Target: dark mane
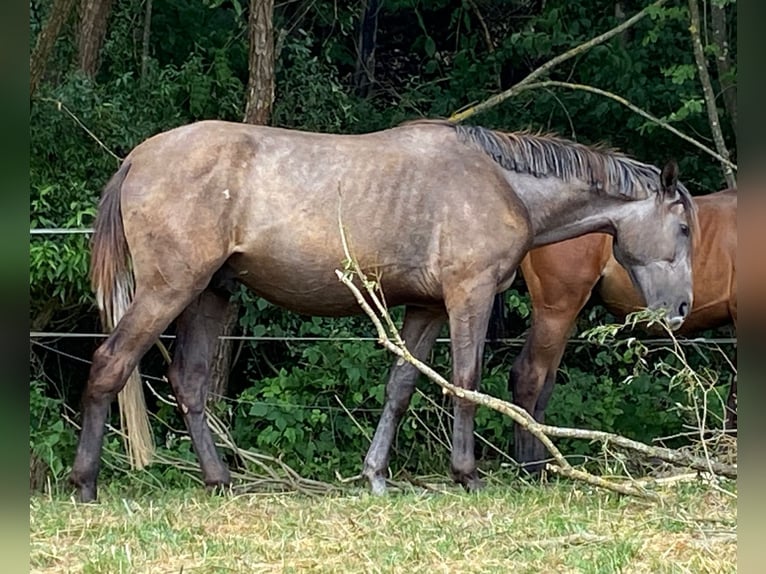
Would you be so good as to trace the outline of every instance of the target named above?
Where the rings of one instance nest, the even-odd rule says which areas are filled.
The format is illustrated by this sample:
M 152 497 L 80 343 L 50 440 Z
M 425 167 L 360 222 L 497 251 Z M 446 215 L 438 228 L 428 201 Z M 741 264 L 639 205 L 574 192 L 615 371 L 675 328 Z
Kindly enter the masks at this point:
M 568 181 L 578 179 L 609 195 L 621 195 L 633 199 L 646 198 L 646 190 L 659 190 L 660 170 L 653 166 L 641 163 L 615 151 L 594 147 L 590 147 L 553 136 L 527 133 L 503 133 L 480 127 L 456 125 L 455 129 L 460 140 L 465 144 L 480 148 L 505 169 L 538 177 L 553 176 Z
M 552 176 L 568 181 L 579 179 L 588 183 L 596 189 L 608 195 L 630 199 L 644 199 L 648 192 L 661 193 L 660 176 L 661 170 L 655 166 L 643 163 L 617 151 L 601 146 L 588 146 L 550 134 L 535 134 L 528 132 L 500 132 L 477 126 L 462 125 L 441 119 L 418 119 L 404 122 L 400 125 L 413 125 L 422 124 L 441 125 L 454 129 L 461 142 L 484 152 L 505 169 L 537 177 Z M 689 192 L 682 183 L 678 182 L 679 201 L 690 216 L 693 228 L 697 227 L 696 207 Z

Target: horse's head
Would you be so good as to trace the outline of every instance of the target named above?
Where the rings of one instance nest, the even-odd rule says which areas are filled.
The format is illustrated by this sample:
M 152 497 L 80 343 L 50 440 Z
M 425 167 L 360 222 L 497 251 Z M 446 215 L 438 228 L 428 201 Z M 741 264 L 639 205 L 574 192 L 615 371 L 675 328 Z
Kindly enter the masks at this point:
M 631 202 L 635 207 L 630 216 L 623 218 L 618 223 L 614 239 L 614 256 L 627 271 L 650 309 L 664 309 L 671 329 L 679 328 L 690 311 L 693 302 L 692 279 L 692 243 L 697 228 L 696 209 L 688 192 L 678 184 L 678 165 L 672 160 L 662 170 L 658 184 L 649 182 L 647 192 L 648 199 Z

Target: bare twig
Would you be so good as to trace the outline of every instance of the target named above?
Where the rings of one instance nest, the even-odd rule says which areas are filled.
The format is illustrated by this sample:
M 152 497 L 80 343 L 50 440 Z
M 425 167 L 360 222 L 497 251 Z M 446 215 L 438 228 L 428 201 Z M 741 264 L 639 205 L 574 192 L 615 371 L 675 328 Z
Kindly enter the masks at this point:
M 482 28 L 486 45 L 489 53 L 493 53 L 495 50 L 494 43 L 493 41 L 487 25 L 476 3 L 472 0 L 466 1 L 473 11 L 477 18 Z
M 50 102 L 56 105 L 59 111 L 63 111 L 69 115 L 89 136 L 95 140 L 98 145 L 104 149 L 107 153 L 120 162 L 122 162 L 124 158 L 121 158 L 108 149 L 106 145 L 72 112 L 67 107 L 64 103 L 59 100 L 48 98 L 40 98 L 40 101 Z

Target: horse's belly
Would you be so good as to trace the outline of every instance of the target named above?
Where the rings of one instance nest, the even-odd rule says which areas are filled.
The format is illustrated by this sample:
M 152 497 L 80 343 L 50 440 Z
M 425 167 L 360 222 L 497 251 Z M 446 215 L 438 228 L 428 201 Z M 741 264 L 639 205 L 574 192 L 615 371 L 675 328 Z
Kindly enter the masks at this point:
M 351 290 L 338 279 L 334 271 L 343 269 L 340 260 L 334 265 L 329 262 L 306 261 L 303 265 L 288 264 L 283 260 L 233 256 L 227 263 L 235 273 L 237 279 L 257 295 L 276 305 L 300 314 L 324 316 L 345 316 L 361 314 L 362 310 Z M 436 305 L 441 303 L 441 287 L 422 279 L 424 274 L 415 269 L 406 274 L 394 269 L 390 271 L 382 281 L 382 288 L 387 304 L 392 307 L 403 304 Z M 371 272 L 370 279 L 375 278 Z

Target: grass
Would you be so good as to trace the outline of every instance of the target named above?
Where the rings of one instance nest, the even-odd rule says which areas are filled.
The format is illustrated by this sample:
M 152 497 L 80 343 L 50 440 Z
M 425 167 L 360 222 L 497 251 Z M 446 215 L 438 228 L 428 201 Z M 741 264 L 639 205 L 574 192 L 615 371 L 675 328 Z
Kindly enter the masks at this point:
M 409 492 L 377 498 L 357 489 L 347 494 L 321 497 L 287 494 L 210 496 L 201 490 L 144 491 L 128 499 L 125 485 L 107 485 L 100 494 L 100 504 L 80 505 L 65 497 L 37 495 L 30 499 L 30 572 L 127 573 L 346 572 L 435 573 L 439 572 L 590 573 L 711 573 L 736 572 L 736 484 L 724 483 L 732 494 L 696 482 L 678 483 L 663 489 L 663 504 L 651 504 L 562 481 L 542 485 L 494 486 L 475 496 L 451 488 L 439 493 Z

